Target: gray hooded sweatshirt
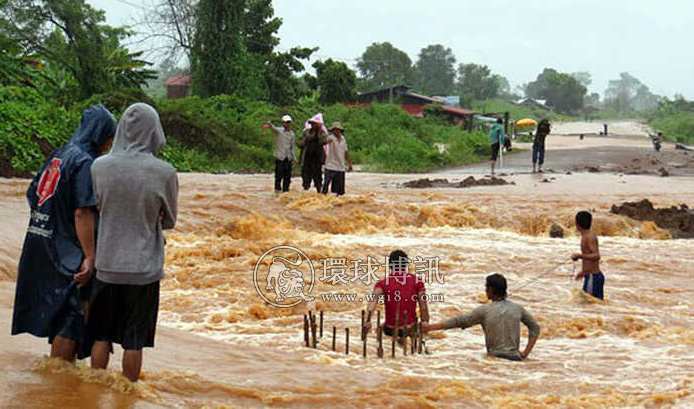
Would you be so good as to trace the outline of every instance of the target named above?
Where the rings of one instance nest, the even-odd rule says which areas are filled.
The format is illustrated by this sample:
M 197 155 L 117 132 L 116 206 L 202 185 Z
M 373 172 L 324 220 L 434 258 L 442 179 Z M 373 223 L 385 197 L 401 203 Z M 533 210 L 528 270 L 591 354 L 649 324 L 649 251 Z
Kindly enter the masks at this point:
M 145 285 L 160 280 L 164 275 L 164 243 L 163 230 L 173 228 L 177 217 L 178 185 L 177 173 L 171 165 L 155 157 L 166 142 L 158 114 L 150 105 L 137 103 L 127 109 L 120 120 L 111 152 L 95 161 L 91 168 L 92 180 L 100 215 L 100 225 L 97 243 L 96 266 L 98 280 L 108 283 L 117 284 Z

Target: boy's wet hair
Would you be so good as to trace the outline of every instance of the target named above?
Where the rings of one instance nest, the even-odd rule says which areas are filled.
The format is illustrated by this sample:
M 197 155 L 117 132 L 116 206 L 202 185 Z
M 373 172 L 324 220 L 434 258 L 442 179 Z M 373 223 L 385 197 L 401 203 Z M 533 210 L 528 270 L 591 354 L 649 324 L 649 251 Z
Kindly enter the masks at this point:
M 576 214 L 576 218 L 575 219 L 578 226 L 583 229 L 586 230 L 590 229 L 592 224 L 592 216 L 590 212 L 585 211 L 581 211 Z
M 501 124 L 503 123 L 503 119 L 501 118 L 497 118 L 497 124 Z
M 406 271 L 408 268 L 409 260 L 405 252 L 401 250 L 395 250 L 390 253 L 389 258 L 389 265 L 392 271 Z
M 507 282 L 504 276 L 500 274 L 494 274 L 486 277 L 486 287 L 489 288 L 494 295 L 503 299 L 505 299 L 507 294 Z

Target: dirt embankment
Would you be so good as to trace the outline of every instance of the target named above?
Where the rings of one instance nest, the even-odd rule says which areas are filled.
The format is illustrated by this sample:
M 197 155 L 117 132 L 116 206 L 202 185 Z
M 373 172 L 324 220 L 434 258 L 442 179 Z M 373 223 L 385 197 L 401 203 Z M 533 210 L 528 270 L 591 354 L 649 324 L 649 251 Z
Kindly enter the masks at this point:
M 670 231 L 674 238 L 694 238 L 694 210 L 689 209 L 687 205 L 683 204 L 679 207 L 673 206 L 669 208 L 655 209 L 652 203 L 649 200 L 645 199 L 639 202 L 628 202 L 618 206 L 616 205 L 612 206 L 611 212 L 615 214 L 623 215 L 639 221 L 653 221 L 658 227 Z
M 475 179 L 472 175 L 462 181 L 458 182 L 449 182 L 448 179 L 433 179 L 425 178 L 407 182 L 400 185 L 401 187 L 410 188 L 465 188 L 479 186 L 496 186 L 514 184 L 514 182 L 509 182 L 501 178 L 496 177 Z

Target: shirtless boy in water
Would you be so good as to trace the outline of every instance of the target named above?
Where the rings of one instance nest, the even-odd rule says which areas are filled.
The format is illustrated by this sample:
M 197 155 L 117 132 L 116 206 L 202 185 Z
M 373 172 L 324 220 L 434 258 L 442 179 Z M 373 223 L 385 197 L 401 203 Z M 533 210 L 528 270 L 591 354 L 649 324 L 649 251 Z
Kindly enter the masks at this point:
M 586 211 L 581 211 L 576 214 L 575 220 L 577 229 L 581 235 L 581 253 L 576 253 L 571 256 L 572 260 L 576 261 L 582 259 L 582 266 L 581 271 L 575 277 L 575 281 L 584 278 L 583 290 L 592 296 L 602 300 L 603 296 L 604 276 L 600 269 L 600 255 L 597 235 L 591 230 L 592 220 L 592 214 Z

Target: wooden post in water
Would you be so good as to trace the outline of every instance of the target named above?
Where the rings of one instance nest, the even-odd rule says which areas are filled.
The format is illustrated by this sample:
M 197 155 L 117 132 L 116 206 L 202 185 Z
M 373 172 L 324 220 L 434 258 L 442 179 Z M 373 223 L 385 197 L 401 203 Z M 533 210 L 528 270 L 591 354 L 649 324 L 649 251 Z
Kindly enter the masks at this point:
M 312 338 L 312 346 L 314 349 L 317 348 L 317 324 L 315 320 L 315 315 L 311 326 Z
M 382 327 L 379 326 L 377 329 L 377 336 L 378 344 L 377 355 L 379 358 L 383 358 L 384 352 L 382 342 Z
M 418 354 L 422 354 L 423 346 L 423 340 L 422 325 L 421 320 L 418 324 Z
M 332 339 L 332 351 L 336 351 L 336 328 L 337 327 L 333 326 Z
M 395 346 L 396 338 L 399 338 L 399 320 L 400 304 L 398 304 L 397 307 L 396 312 L 395 325 L 391 341 L 391 357 L 395 359 Z
M 320 338 L 324 337 L 323 336 L 323 323 L 324 321 L 323 316 L 323 312 L 321 309 L 320 314 Z
M 363 310 L 361 310 L 361 340 L 363 341 L 365 338 L 364 323 L 365 325 L 365 311 Z
M 363 344 L 363 358 L 366 358 L 367 356 L 367 335 L 364 331 Z
M 304 315 L 304 340 L 307 347 L 309 347 L 309 331 L 308 320 L 307 315 Z
M 345 335 L 346 339 L 345 350 L 346 355 L 349 355 L 349 328 L 345 328 Z
M 407 338 L 405 335 L 405 329 L 407 326 L 408 311 L 404 311 L 403 333 L 403 339 L 402 337 L 403 345 L 403 350 L 404 356 L 407 356 Z

